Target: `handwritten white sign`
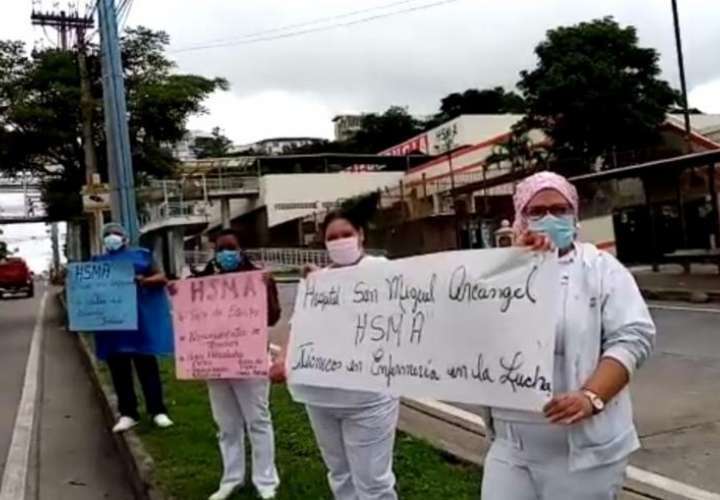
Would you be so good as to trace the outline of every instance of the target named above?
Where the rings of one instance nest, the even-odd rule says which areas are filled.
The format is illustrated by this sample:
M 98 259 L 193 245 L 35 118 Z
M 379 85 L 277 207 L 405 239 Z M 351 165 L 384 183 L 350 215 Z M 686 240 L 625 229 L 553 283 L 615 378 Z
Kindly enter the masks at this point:
M 321 271 L 310 275 L 299 287 L 292 324 L 288 357 L 289 383 L 373 391 L 538 412 L 551 396 L 559 278 L 555 256 L 534 254 L 521 249 L 494 249 L 443 253 L 385 262 L 365 261 L 352 268 Z

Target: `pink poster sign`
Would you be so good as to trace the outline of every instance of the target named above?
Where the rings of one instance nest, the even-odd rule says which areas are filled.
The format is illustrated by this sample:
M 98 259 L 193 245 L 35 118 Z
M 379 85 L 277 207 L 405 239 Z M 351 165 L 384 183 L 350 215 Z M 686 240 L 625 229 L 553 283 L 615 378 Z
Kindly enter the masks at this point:
M 244 272 L 184 280 L 175 282 L 171 288 L 175 342 L 177 379 L 225 379 L 266 377 L 268 373 L 267 290 L 261 272 Z

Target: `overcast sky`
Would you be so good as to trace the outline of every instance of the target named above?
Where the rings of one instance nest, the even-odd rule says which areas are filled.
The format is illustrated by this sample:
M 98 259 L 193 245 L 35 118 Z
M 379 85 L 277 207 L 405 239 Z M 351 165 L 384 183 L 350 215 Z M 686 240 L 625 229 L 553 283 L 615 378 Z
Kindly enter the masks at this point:
M 208 130 L 217 124 L 237 143 L 246 143 L 267 137 L 292 135 L 332 137 L 332 116 L 342 113 L 383 110 L 394 104 L 407 106 L 415 115 L 436 112 L 441 96 L 471 87 L 514 86 L 521 70 L 535 66 L 534 48 L 548 29 L 610 15 L 624 25 L 636 25 L 642 45 L 656 48 L 660 52 L 663 77 L 679 88 L 670 0 L 605 0 L 593 2 L 573 0 L 362 0 L 133 0 L 127 24 L 166 30 L 172 36 L 171 57 L 177 61 L 179 71 L 228 78 L 231 91 L 214 95 L 207 103 L 209 114 L 191 119 L 189 127 Z M 720 113 L 720 11 L 717 0 L 679 0 L 690 104 L 706 112 Z M 31 46 L 37 42 L 49 44 L 43 31 L 30 25 L 31 0 L 0 0 L 0 38 L 22 39 Z M 25 242 L 20 250 L 31 253 L 34 267 L 44 266 L 49 256 L 49 245 Z M 5 232 L 22 235 L 45 233 L 44 225 L 11 228 Z M 251 41 L 347 23 L 355 24 L 256 43 Z M 233 41 L 243 42 L 231 46 L 191 51 L 185 49 Z M 36 0 L 45 9 L 51 9 L 56 0 Z M 364 22 L 369 17 L 398 14 Z
M 608 15 L 614 16 L 620 23 L 636 25 L 642 45 L 656 48 L 660 52 L 663 77 L 678 86 L 670 0 L 604 0 L 599 3 L 573 0 L 405 0 L 292 0 L 133 0 L 128 22 L 165 30 L 172 36 L 171 54 L 181 71 L 228 78 L 231 91 L 215 95 L 207 102 L 210 114 L 190 120 L 192 128 L 209 129 L 218 124 L 238 144 L 274 135 L 332 136 L 331 118 L 338 113 L 383 110 L 394 104 L 409 106 L 411 113 L 426 114 L 436 111 L 441 97 L 453 91 L 498 85 L 513 87 L 520 71 L 536 64 L 533 49 L 548 29 Z M 679 0 L 691 104 L 707 112 L 720 113 L 720 9 L 716 0 Z M 31 0 L 1 0 L 0 37 L 32 41 L 45 39 L 41 30 L 30 26 Z M 251 44 L 247 35 L 264 32 L 263 38 L 355 21 L 409 9 L 417 9 L 364 23 Z M 233 46 L 191 51 L 182 50 L 232 40 L 245 42 Z M 329 17 L 333 19 L 282 31 L 277 28 L 302 24 Z M 48 9 L 55 0 L 42 0 Z M 343 16 L 352 11 L 365 11 L 352 16 Z

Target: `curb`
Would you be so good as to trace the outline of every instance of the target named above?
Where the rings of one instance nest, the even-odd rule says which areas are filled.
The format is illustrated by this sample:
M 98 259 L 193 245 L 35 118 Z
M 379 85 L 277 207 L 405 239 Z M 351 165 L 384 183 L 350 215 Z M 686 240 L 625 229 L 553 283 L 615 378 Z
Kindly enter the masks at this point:
M 467 433 L 468 438 L 480 438 L 487 444 L 486 431 L 484 423 L 480 417 L 473 415 L 471 419 L 466 418 L 462 415 L 466 411 L 461 409 L 457 412 L 447 411 L 440 407 L 447 405 L 430 404 L 425 400 L 420 400 L 408 398 L 401 398 L 401 410 L 418 412 L 436 420 L 438 425 L 448 425 Z M 623 498 L 637 500 L 671 500 L 680 499 L 680 497 L 671 495 L 650 485 L 642 483 L 628 476 L 623 487 Z M 484 452 L 480 458 L 476 455 L 472 457 L 466 456 L 453 447 L 451 443 L 445 442 L 441 439 L 432 439 L 432 431 L 424 432 L 406 427 L 402 430 L 407 433 L 430 442 L 435 447 L 460 460 L 483 466 Z
M 112 438 L 122 460 L 136 500 L 171 500 L 154 485 L 154 461 L 145 449 L 140 439 L 133 430 L 122 434 L 112 433 Z M 111 428 L 116 418 L 114 410 L 116 399 L 112 389 L 106 384 L 101 379 L 97 362 L 88 343 L 81 335 L 74 332 L 70 332 L 73 336 L 92 384 L 97 392 L 106 424 Z M 58 296 L 61 307 L 65 310 L 64 299 L 61 292 Z
M 711 302 L 720 302 L 720 290 L 691 290 L 676 288 L 642 287 L 640 289 L 644 297 L 649 300 L 664 301 L 687 302 L 699 304 Z

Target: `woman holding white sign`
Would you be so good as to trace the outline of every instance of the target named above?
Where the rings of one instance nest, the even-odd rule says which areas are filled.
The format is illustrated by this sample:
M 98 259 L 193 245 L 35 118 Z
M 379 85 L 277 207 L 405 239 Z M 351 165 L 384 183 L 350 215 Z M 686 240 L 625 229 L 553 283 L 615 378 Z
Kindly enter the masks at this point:
M 496 408 L 487 409 L 484 416 L 493 442 L 485 462 L 482 498 L 486 500 L 544 500 L 548 499 L 601 500 L 615 499 L 623 483 L 629 455 L 640 446 L 633 420 L 628 384 L 632 375 L 648 357 L 654 345 L 655 327 L 646 305 L 631 274 L 611 255 L 590 244 L 577 242 L 578 200 L 577 190 L 564 178 L 547 171 L 530 176 L 518 185 L 514 199 L 516 221 L 515 228 L 521 244 L 537 245 L 547 239 L 559 254 L 561 274 L 559 278 L 561 299 L 557 316 L 553 399 L 545 406 L 543 415 Z
M 397 398 L 381 393 L 290 384 L 289 389 L 295 401 L 305 404 L 316 439 L 328 471 L 328 479 L 330 487 L 336 500 L 396 500 L 395 479 L 392 467 L 394 442 L 399 412 L 399 402 Z M 323 223 L 325 242 L 332 263 L 331 268 L 354 266 L 362 267 L 376 265 L 386 258 L 367 256 L 364 251 L 364 203 L 360 202 L 352 209 L 329 213 Z M 281 372 L 285 362 L 282 358 L 276 366 Z M 369 203 L 377 203 L 377 198 L 368 198 Z M 337 332 L 327 331 L 328 336 Z M 313 269 L 316 273 L 324 271 Z
M 208 500 L 227 500 L 243 485 L 245 477 L 245 429 L 252 447 L 252 481 L 261 499 L 274 499 L 280 482 L 275 464 L 275 453 L 274 434 L 269 406 L 270 383 L 268 379 L 207 380 L 212 414 L 218 428 L 218 438 L 223 464 L 223 474 L 218 490 L 210 496 Z M 215 243 L 215 258 L 204 271 L 203 275 L 257 271 L 258 269 L 241 250 L 239 237 L 232 229 L 220 231 Z M 267 294 L 268 326 L 274 326 L 281 316 L 277 287 L 273 279 L 269 275 L 266 279 Z

